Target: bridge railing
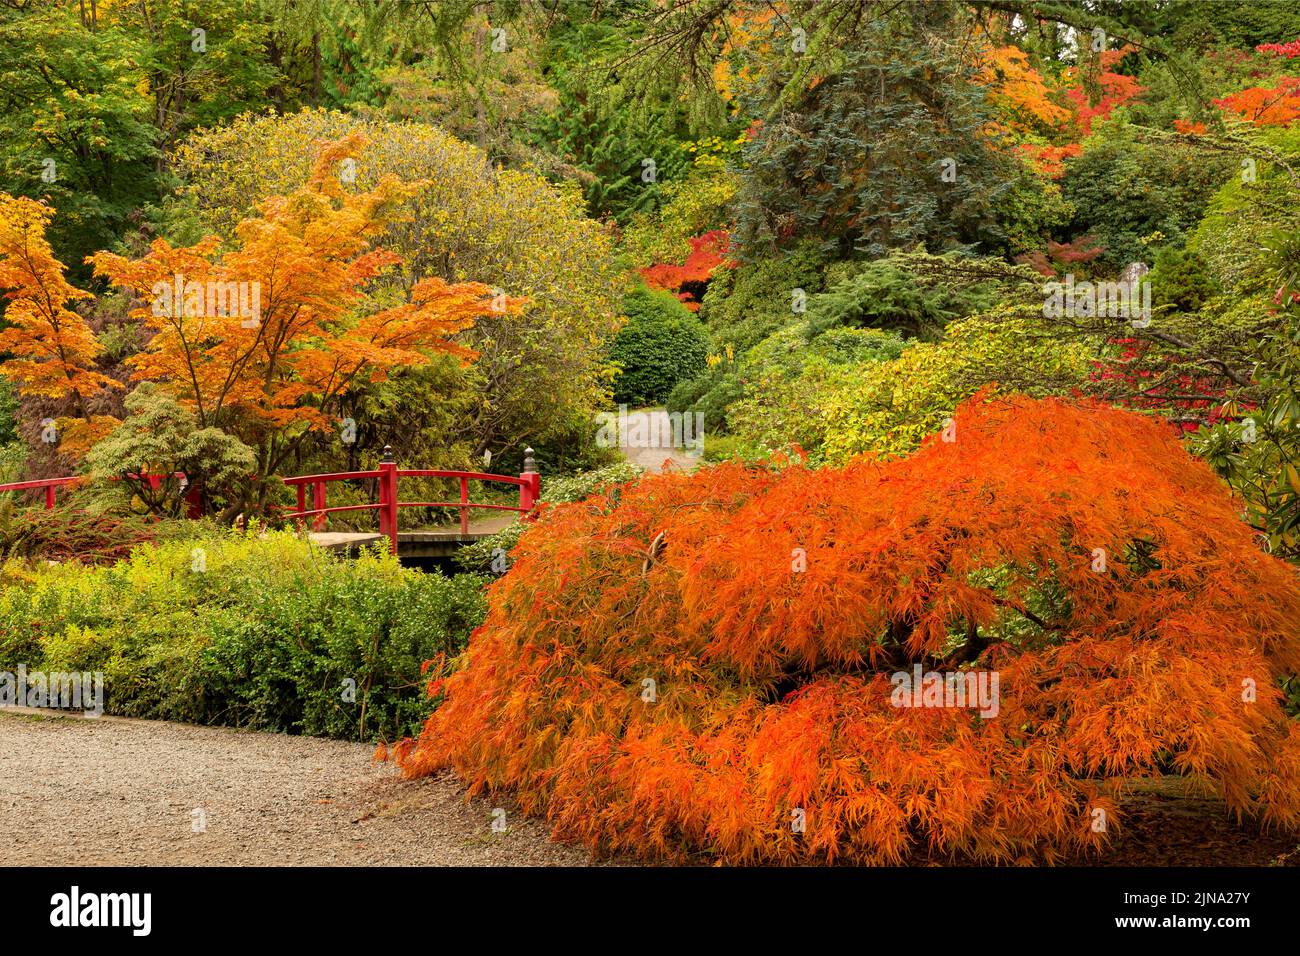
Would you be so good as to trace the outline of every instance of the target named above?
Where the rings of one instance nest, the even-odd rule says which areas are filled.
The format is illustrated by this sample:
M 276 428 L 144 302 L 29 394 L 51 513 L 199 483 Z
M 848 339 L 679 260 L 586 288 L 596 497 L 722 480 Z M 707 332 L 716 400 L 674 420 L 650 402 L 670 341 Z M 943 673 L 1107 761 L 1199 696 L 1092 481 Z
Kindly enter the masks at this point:
M 40 490 L 44 490 L 44 510 L 51 510 L 55 507 L 57 489 L 87 480 L 87 476 L 68 476 L 58 478 L 40 479 L 0 484 L 0 492 Z M 202 512 L 198 488 L 191 488 L 184 498 L 187 504 L 187 516 L 192 518 L 201 516 Z M 155 490 L 159 487 L 164 476 L 155 474 L 148 474 L 143 476 Z M 186 482 L 186 475 L 182 472 L 175 472 L 170 476 Z M 137 473 L 125 476 L 134 479 L 142 478 Z M 121 480 L 115 477 L 110 480 Z
M 44 490 L 44 510 L 50 510 L 55 507 L 57 488 L 71 485 L 83 480 L 82 476 L 71 476 L 67 477 L 42 479 L 0 484 L 0 492 Z
M 540 499 L 540 475 L 537 471 L 531 447 L 525 450 L 524 470 L 518 477 L 476 472 L 398 468 L 390 446 L 384 446 L 382 461 L 376 470 L 299 476 L 283 479 L 284 483 L 297 489 L 297 508 L 285 516 L 300 523 L 310 517 L 314 529 L 320 531 L 326 529 L 330 513 L 371 510 L 378 512 L 380 533 L 388 537 L 392 552 L 397 553 L 398 509 L 405 507 L 446 507 L 459 509 L 461 534 L 469 533 L 469 509 L 502 510 L 528 515 Z M 398 480 L 404 477 L 430 477 L 459 479 L 459 500 L 452 502 L 401 501 L 398 491 Z M 379 501 L 371 503 L 330 507 L 327 503 L 327 485 L 332 482 L 358 479 L 378 479 Z M 519 490 L 519 506 L 470 502 L 468 483 L 477 480 L 517 485 Z M 307 507 L 307 490 L 311 488 L 311 508 Z
M 297 508 L 285 517 L 300 522 L 310 517 L 315 530 L 325 530 L 329 514 L 372 509 L 379 514 L 380 533 L 388 536 L 393 554 L 397 549 L 398 509 L 405 507 L 449 507 L 459 509 L 461 534 L 468 534 L 470 509 L 514 511 L 522 515 L 530 514 L 540 498 L 540 475 L 537 471 L 532 448 L 526 449 L 524 470 L 518 477 L 476 472 L 398 468 L 390 446 L 385 446 L 383 460 L 375 470 L 311 475 L 283 479 L 285 484 L 297 488 Z M 459 500 L 454 502 L 401 501 L 398 494 L 398 480 L 404 477 L 428 477 L 459 479 Z M 330 482 L 357 479 L 379 479 L 379 502 L 328 507 L 326 487 Z M 520 491 L 518 506 L 470 502 L 467 484 L 471 481 L 486 481 L 516 485 Z M 0 484 L 0 493 L 14 491 L 44 491 L 44 509 L 55 508 L 57 489 L 85 481 L 85 476 L 69 476 Z M 198 517 L 201 513 L 201 503 L 195 486 L 186 495 L 188 517 Z M 165 476 L 147 475 L 150 486 L 157 488 Z M 308 509 L 306 496 L 309 485 L 312 492 L 312 507 Z M 185 474 L 178 472 L 170 476 L 185 481 Z

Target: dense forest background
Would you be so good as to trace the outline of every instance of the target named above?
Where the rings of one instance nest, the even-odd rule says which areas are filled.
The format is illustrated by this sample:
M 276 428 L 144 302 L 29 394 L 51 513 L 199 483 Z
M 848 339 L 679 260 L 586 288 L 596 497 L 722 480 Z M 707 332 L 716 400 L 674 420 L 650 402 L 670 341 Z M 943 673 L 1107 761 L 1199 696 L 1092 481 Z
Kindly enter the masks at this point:
M 417 185 L 373 239 L 402 257 L 369 285 L 361 313 L 393 306 L 427 279 L 480 283 L 520 304 L 453 333 L 475 361 L 443 349 L 327 396 L 308 383 L 276 399 L 277 446 L 264 454 L 258 428 L 233 420 L 218 425 L 284 474 L 372 463 L 387 443 L 420 467 L 519 466 L 530 443 L 551 475 L 609 465 L 615 454 L 595 442 L 595 416 L 619 402 L 705 415 L 707 458 L 759 458 L 796 448 L 815 463 L 910 453 L 979 390 L 1091 396 L 1163 417 L 1245 497 L 1251 523 L 1283 554 L 1300 545 L 1296 276 L 1300 266 L 1300 8 L 1285 2 L 831 2 L 731 0 L 536 2 L 309 0 L 0 0 L 0 191 L 48 206 L 48 246 L 78 296 L 68 304 L 94 337 L 86 369 L 109 380 L 85 392 L 4 382 L 0 418 L 8 478 L 118 469 L 144 426 L 173 413 L 152 390 L 137 394 L 154 332 L 139 320 L 139 295 L 93 253 L 141 261 L 160 239 L 177 249 L 214 237 L 213 257 L 238 250 L 238 230 L 265 199 L 305 188 L 321 145 L 361 133 L 365 142 L 340 177 L 346 194 L 378 189 L 388 174 Z M 1044 308 L 1048 282 L 1113 282 L 1142 273 L 1150 268 L 1152 320 Z M 215 502 L 225 505 L 244 450 L 219 441 L 186 454 Z M 81 419 L 96 439 L 124 427 L 110 447 L 48 441 L 49 422 L 72 434 Z M 11 348 L 25 332 L 7 314 Z M 192 446 L 194 427 L 167 419 Z

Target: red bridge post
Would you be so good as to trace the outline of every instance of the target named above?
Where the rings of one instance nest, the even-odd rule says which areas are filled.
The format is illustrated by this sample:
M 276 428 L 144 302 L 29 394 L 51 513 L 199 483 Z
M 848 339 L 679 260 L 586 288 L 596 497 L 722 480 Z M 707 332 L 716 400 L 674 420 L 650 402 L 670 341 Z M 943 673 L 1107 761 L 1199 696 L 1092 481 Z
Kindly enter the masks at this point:
M 540 475 L 537 471 L 536 464 L 533 457 L 535 451 L 529 446 L 525 451 L 524 469 L 519 476 L 528 483 L 520 485 L 519 507 L 521 512 L 521 517 L 526 517 L 536 505 L 540 499 Z
M 391 446 L 385 445 L 383 451 L 383 458 L 379 465 L 379 501 L 380 533 L 389 536 L 391 554 L 397 555 L 398 551 L 397 527 L 398 501 L 398 471 Z

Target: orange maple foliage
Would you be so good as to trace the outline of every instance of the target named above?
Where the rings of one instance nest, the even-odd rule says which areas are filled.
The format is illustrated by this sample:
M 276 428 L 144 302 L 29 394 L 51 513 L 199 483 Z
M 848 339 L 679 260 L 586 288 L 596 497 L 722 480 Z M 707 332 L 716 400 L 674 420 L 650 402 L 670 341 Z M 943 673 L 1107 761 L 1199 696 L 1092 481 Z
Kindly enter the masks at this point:
M 1213 102 L 1218 106 L 1258 126 L 1285 126 L 1295 121 L 1300 115 L 1300 77 L 1284 77 L 1275 88 L 1252 87 Z
M 1096 84 L 1102 94 L 1094 103 L 1080 81 L 1080 68 L 1072 68 L 1064 72 L 1063 81 L 1049 80 L 1031 65 L 1029 54 L 1014 45 L 993 47 L 984 54 L 978 78 L 989 89 L 989 101 L 998 109 L 1000 118 L 995 127 L 1013 134 L 1013 139 L 1032 138 L 1014 147 L 1040 174 L 1058 180 L 1064 173 L 1064 160 L 1082 154 L 1082 144 L 1076 140 L 1089 136 L 1093 119 L 1108 116 L 1114 108 L 1131 100 L 1145 91 L 1133 78 L 1112 70 L 1132 49 L 1128 47 L 1102 52 L 1098 58 Z
M 991 49 L 981 67 L 978 80 L 990 88 L 989 100 L 1003 112 L 1007 127 L 1021 134 L 1055 134 L 1067 129 L 1073 118 L 1073 112 L 1057 101 L 1059 97 L 1049 86 L 1042 75 L 1029 64 L 1028 53 L 1013 45 Z
M 655 477 L 549 511 L 521 538 L 510 573 L 490 588 L 488 614 L 418 741 L 394 746 L 392 756 L 410 777 L 452 765 L 475 791 L 510 789 L 527 813 L 549 817 L 556 837 L 645 858 L 679 860 L 698 850 L 723 863 L 897 862 L 919 854 L 962 854 L 978 860 L 1063 859 L 1102 849 L 1119 826 L 1117 803 L 1128 777 L 1183 774 L 1223 795 L 1231 809 L 1289 829 L 1300 825 L 1300 732 L 1283 710 L 1278 681 L 1300 670 L 1300 585 L 1294 568 L 1263 552 L 1227 489 L 1157 421 L 1107 406 L 979 395 L 957 411 L 950 441 L 931 440 L 912 457 L 883 463 L 861 458 L 842 468 L 748 467 L 738 463 Z M 895 706 L 891 675 L 918 666 L 939 671 L 1000 674 L 997 715 L 984 718 L 970 708 Z
M 81 418 L 60 420 L 61 452 L 76 457 L 117 423 L 112 417 L 86 415 L 86 398 L 104 387 L 121 387 L 119 383 L 93 369 L 101 348 L 85 319 L 67 306 L 71 303 L 93 297 L 67 283 L 64 266 L 54 256 L 45 232 L 55 209 L 27 198 L 15 198 L 0 192 L 0 288 L 6 301 L 5 318 L 8 326 L 0 334 L 0 349 L 13 355 L 0 366 L 0 373 L 12 381 L 22 395 L 73 399 Z
M 1061 146 L 1043 146 L 1025 143 L 1016 148 L 1031 161 L 1038 172 L 1052 179 L 1059 179 L 1064 173 L 1064 162 L 1066 158 L 1076 157 L 1082 154 L 1082 146 L 1078 143 L 1072 143 Z
M 337 141 L 323 144 L 309 181 L 293 195 L 270 197 L 258 206 L 261 215 L 239 223 L 234 249 L 222 252 L 220 238 L 211 235 L 193 246 L 176 248 L 159 238 L 138 261 L 103 251 L 90 258 L 99 274 L 148 302 L 131 313 L 155 332 L 145 351 L 131 358 L 134 379 L 161 382 L 194 412 L 200 425 L 231 429 L 259 448 L 259 473 L 270 475 L 302 434 L 332 427 L 331 412 L 340 397 L 361 381 L 382 381 L 393 368 L 426 364 L 434 353 L 450 353 L 468 362 L 475 353 L 449 338 L 491 311 L 517 313 L 523 302 L 476 282 L 452 284 L 429 277 L 412 286 L 407 302 L 382 310 L 372 306 L 371 282 L 402 261 L 397 254 L 370 244 L 392 209 L 424 184 L 402 184 L 389 175 L 369 192 L 349 193 L 341 187 L 336 167 L 359 154 L 367 141 L 358 133 Z M 213 289 L 230 289 L 223 307 L 213 307 Z M 256 315 L 229 304 L 237 298 L 243 303 L 257 302 Z M 258 293 L 233 294 L 240 284 Z M 160 307 L 159 296 L 180 291 Z

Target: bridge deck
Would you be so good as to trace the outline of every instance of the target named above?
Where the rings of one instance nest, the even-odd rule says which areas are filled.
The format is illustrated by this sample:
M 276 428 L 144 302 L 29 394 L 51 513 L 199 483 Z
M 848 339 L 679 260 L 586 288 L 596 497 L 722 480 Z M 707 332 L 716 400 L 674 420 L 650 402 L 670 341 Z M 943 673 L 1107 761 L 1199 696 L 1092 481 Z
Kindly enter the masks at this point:
M 485 525 L 498 524 L 502 527 L 489 527 L 471 526 L 471 531 L 463 536 L 458 530 L 438 531 L 415 531 L 398 533 L 398 553 L 400 557 L 419 558 L 451 557 L 461 547 L 493 534 L 510 522 L 484 522 Z M 385 536 L 372 532 L 312 532 L 309 536 L 311 541 L 321 548 L 342 553 L 354 553 L 361 549 L 386 540 Z

